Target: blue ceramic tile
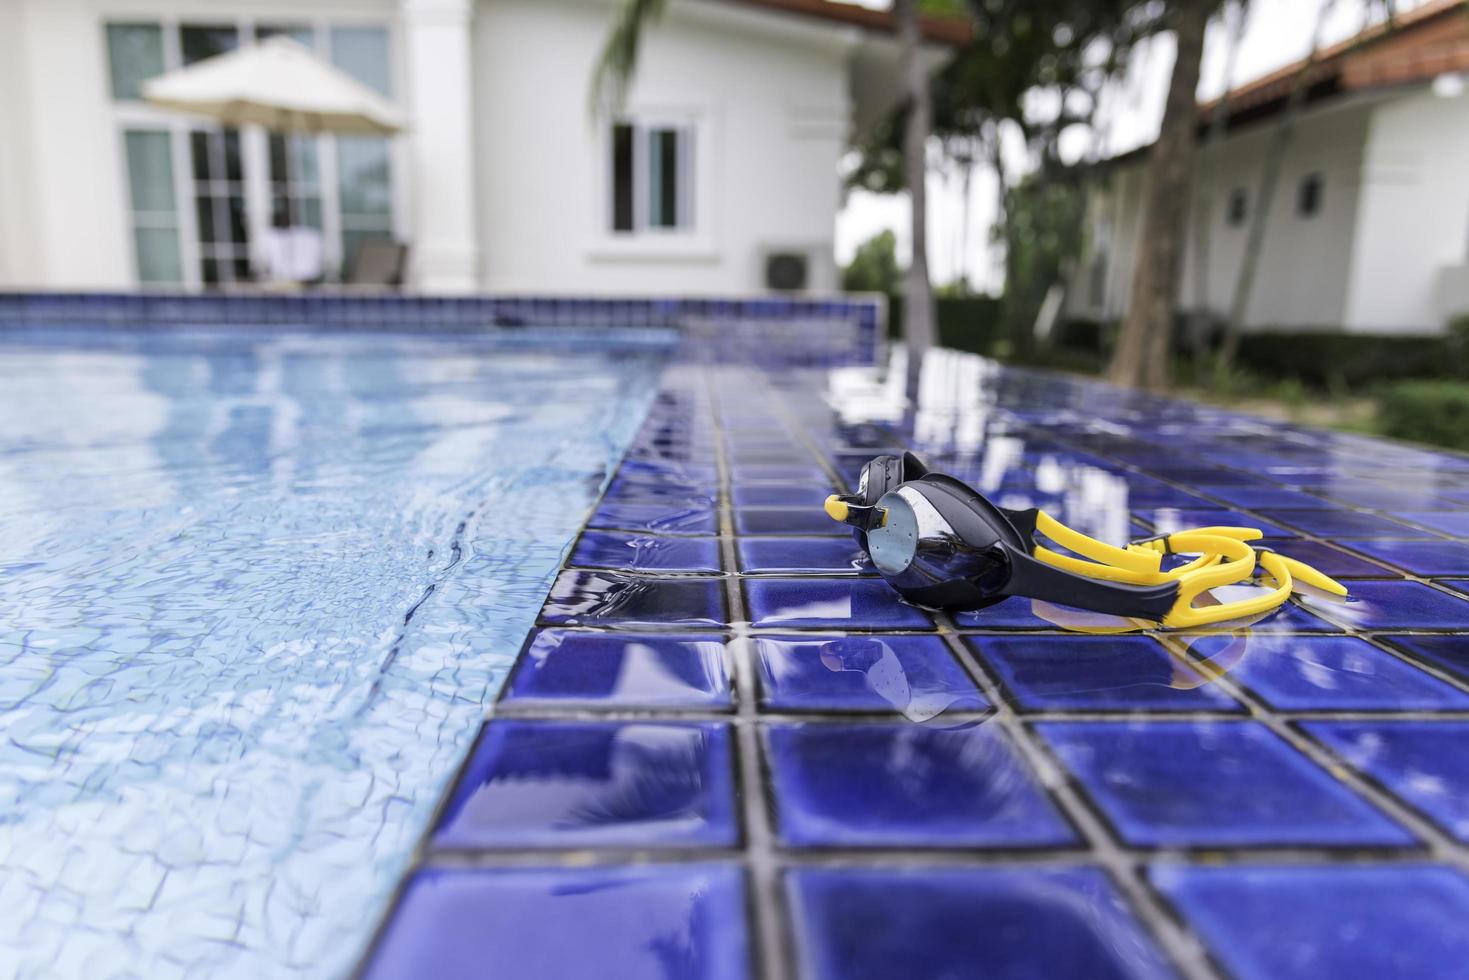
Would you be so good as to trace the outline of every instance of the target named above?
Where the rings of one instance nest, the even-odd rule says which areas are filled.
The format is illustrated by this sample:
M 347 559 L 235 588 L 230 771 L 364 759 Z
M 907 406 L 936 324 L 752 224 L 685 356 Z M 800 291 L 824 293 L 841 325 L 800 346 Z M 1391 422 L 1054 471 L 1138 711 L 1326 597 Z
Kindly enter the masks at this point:
M 786 887 L 795 922 L 800 976 L 816 980 L 889 980 L 893 978 L 1080 978 L 1115 980 L 1169 977 L 1175 975 L 1107 876 L 1097 868 L 1056 869 L 808 868 L 787 872 Z
M 1358 541 L 1349 540 L 1341 542 L 1347 547 L 1417 575 L 1427 577 L 1469 574 L 1469 543 L 1454 541 Z
M 751 578 L 743 582 L 752 624 L 757 628 L 828 627 L 859 629 L 931 629 L 931 623 L 922 611 L 904 603 L 886 582 L 873 579 L 772 579 Z
M 1407 721 L 1349 722 L 1309 722 L 1301 727 L 1353 766 L 1424 814 L 1460 841 L 1469 842 L 1469 757 L 1463 750 L 1469 743 L 1469 721 Z
M 735 512 L 735 527 L 740 534 L 778 534 L 825 535 L 840 536 L 851 541 L 851 529 L 833 520 L 818 506 L 803 508 L 738 508 Z
M 1291 558 L 1302 562 L 1333 578 L 1383 578 L 1395 575 L 1394 571 L 1337 547 L 1326 543 L 1301 539 L 1284 539 L 1267 537 L 1253 543 L 1256 548 L 1269 548 Z
M 1357 629 L 1390 629 L 1469 630 L 1469 601 L 1418 582 L 1404 581 L 1364 581 L 1349 582 L 1350 595 L 1347 599 L 1313 594 L 1299 597 L 1303 605 L 1329 619 Z
M 1440 533 L 1456 537 L 1469 537 L 1469 509 L 1446 511 L 1408 511 L 1398 512 L 1394 516 L 1408 522 L 1426 527 Z
M 1450 588 L 1463 595 L 1469 596 L 1469 579 L 1444 579 L 1439 581 L 1439 584 Z
M 1017 707 L 1036 710 L 1076 709 L 1099 710 L 1241 710 L 1238 704 L 1225 693 L 1208 683 L 1207 677 L 1167 652 L 1158 642 L 1148 636 L 1064 636 L 968 637 L 965 641 L 1000 678 Z
M 741 570 L 748 573 L 857 573 L 871 575 L 877 574 L 868 557 L 850 536 L 836 537 L 741 537 L 737 543 Z
M 1355 846 L 1400 846 L 1414 843 L 1411 835 L 1263 726 L 1250 722 L 1219 721 L 1207 722 L 1162 721 L 1138 723 L 1090 722 L 1040 722 L 1036 727 L 1127 843 L 1144 847 Z
M 1465 681 L 1469 681 L 1469 638 L 1461 634 L 1442 635 L 1389 635 L 1381 637 L 1421 661 L 1449 672 Z
M 519 658 L 502 700 L 514 704 L 571 704 L 607 707 L 727 707 L 730 696 L 723 637 L 716 635 L 685 635 L 576 632 L 564 630 L 542 630 Z
M 1292 600 L 1258 618 L 1242 621 L 1248 628 L 1257 633 L 1338 633 L 1343 631 L 1340 627 L 1308 610 Z M 1220 602 L 1232 602 L 1258 595 L 1258 588 L 1254 586 L 1235 585 L 1222 587 L 1211 590 L 1210 594 Z
M 579 980 L 586 977 L 656 977 L 668 980 L 746 980 L 751 960 L 745 926 L 745 895 L 741 872 L 729 866 L 683 864 L 635 867 L 473 869 L 429 869 L 418 872 L 408 881 L 394 915 L 364 973 L 366 980 L 470 980 L 491 974 L 545 980 Z
M 728 733 L 721 724 L 640 724 L 498 720 L 487 724 L 431 838 L 435 847 L 457 849 L 710 846 L 731 846 L 737 842 Z
M 1237 511 L 1222 509 L 1178 509 L 1167 507 L 1140 511 L 1139 515 L 1151 523 L 1156 534 L 1168 534 L 1195 528 L 1219 526 L 1255 528 L 1267 535 L 1277 537 L 1290 537 L 1293 532 L 1254 516 Z
M 664 503 L 628 503 L 609 501 L 603 503 L 588 522 L 588 526 L 594 528 L 607 528 L 664 533 L 709 534 L 717 530 L 716 514 L 711 508 L 693 507 Z
M 1360 638 L 1341 636 L 1302 636 L 1252 635 L 1241 638 L 1219 635 L 1191 639 L 1189 650 L 1232 680 L 1250 688 L 1272 706 L 1284 710 L 1424 710 L 1469 708 L 1469 696 Z
M 738 507 L 778 507 L 821 510 L 825 500 L 834 490 L 828 485 L 737 484 L 731 488 L 732 502 Z
M 1075 836 L 996 726 L 983 724 L 949 728 L 902 724 L 820 724 L 772 725 L 766 733 L 779 836 L 788 844 L 805 847 L 870 846 L 1031 848 L 1074 844 Z
M 620 626 L 659 625 L 704 627 L 725 625 L 723 580 L 712 579 L 640 577 L 612 572 L 563 571 L 556 580 L 541 613 L 542 622 L 560 625 Z
M 946 711 L 978 711 L 989 705 L 941 639 L 935 636 L 893 635 L 847 636 L 761 637 L 754 641 L 762 685 L 760 703 L 765 708 L 797 710 L 834 710 L 897 711 L 912 720 L 926 720 Z
M 831 476 L 813 462 L 808 464 L 731 464 L 731 474 L 736 482 L 765 483 L 778 483 L 784 485 L 804 485 L 822 487 L 830 486 Z
M 1420 538 L 1431 537 L 1431 533 L 1374 515 L 1341 509 L 1323 510 L 1281 510 L 1272 511 L 1272 516 L 1278 521 L 1316 536 L 1327 538 Z
M 661 571 L 716 572 L 721 570 L 719 545 L 716 539 L 681 536 L 654 536 L 615 532 L 586 531 L 579 540 L 568 564 L 581 567 L 595 567 L 636 571 Z
M 1395 864 L 1384 866 L 1331 865 L 1315 866 L 1158 867 L 1150 879 L 1206 943 L 1214 957 L 1239 980 L 1316 980 L 1320 978 L 1422 978 L 1458 975 L 1469 958 L 1469 877 L 1443 866 Z

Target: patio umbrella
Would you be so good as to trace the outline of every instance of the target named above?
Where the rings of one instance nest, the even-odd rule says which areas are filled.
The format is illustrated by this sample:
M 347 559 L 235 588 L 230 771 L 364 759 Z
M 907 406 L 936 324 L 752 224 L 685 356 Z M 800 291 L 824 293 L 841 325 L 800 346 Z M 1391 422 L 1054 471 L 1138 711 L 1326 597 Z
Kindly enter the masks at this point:
M 317 57 L 310 49 L 286 37 L 273 37 L 259 44 L 241 48 L 143 82 L 143 99 L 154 105 L 208 117 L 230 126 L 256 124 L 278 132 L 333 133 L 351 135 L 392 135 L 404 127 L 398 111 L 377 92 Z

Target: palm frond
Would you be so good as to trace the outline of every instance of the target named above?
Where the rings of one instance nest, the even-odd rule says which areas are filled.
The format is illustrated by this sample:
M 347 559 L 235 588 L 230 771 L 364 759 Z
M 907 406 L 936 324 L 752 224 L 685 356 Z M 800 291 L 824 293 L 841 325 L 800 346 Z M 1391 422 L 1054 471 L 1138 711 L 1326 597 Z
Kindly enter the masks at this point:
M 589 97 L 590 109 L 594 115 L 615 111 L 622 106 L 629 86 L 636 70 L 641 41 L 645 28 L 664 14 L 668 0 L 622 0 L 594 70 Z

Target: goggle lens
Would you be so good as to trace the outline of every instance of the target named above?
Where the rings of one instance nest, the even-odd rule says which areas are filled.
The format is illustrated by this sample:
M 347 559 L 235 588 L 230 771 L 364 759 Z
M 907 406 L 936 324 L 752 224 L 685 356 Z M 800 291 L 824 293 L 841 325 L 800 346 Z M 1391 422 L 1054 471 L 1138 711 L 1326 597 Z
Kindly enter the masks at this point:
M 918 538 L 918 522 L 912 505 L 897 492 L 888 492 L 877 502 L 876 518 L 867 531 L 868 548 L 872 561 L 881 572 L 892 575 L 900 574 L 909 567 L 916 553 Z

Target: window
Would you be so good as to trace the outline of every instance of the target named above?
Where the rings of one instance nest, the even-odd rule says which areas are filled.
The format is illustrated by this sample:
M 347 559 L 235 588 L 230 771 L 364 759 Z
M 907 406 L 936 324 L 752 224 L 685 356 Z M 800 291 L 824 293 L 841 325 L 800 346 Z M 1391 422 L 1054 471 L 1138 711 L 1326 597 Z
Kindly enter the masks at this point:
M 166 130 L 127 130 L 124 137 L 129 176 L 130 204 L 138 278 L 141 283 L 180 283 L 183 279 L 171 149 L 171 134 Z
M 239 32 L 237 28 L 230 26 L 204 26 L 187 24 L 180 27 L 180 48 L 184 65 L 190 65 L 208 58 L 234 50 L 238 45 Z
M 163 34 L 159 24 L 108 24 L 106 31 L 111 83 L 111 95 L 118 100 L 135 100 L 140 98 L 142 81 L 164 72 Z
M 1300 181 L 1297 192 L 1297 212 L 1300 217 L 1312 217 L 1320 210 L 1321 202 L 1323 179 L 1320 174 L 1309 174 Z
M 237 130 L 226 129 L 221 131 L 195 130 L 190 133 L 190 143 L 196 228 L 202 282 L 208 287 L 250 280 L 251 273 L 240 140 Z
M 1244 224 L 1247 216 L 1247 198 L 1246 191 L 1242 188 L 1235 188 L 1230 192 L 1227 205 L 1227 222 L 1230 227 L 1238 227 Z
M 389 45 L 387 31 L 378 27 L 333 27 L 330 33 L 332 59 L 335 65 L 359 81 L 386 96 L 391 96 L 391 68 L 388 49 Z
M 342 238 L 342 256 L 344 267 L 350 268 L 360 244 L 372 238 L 392 238 L 391 168 L 387 140 L 375 137 L 343 137 L 338 140 L 338 157 Z
M 612 232 L 619 234 L 642 232 L 688 232 L 695 227 L 694 200 L 694 174 L 695 130 L 690 125 L 646 124 L 624 121 L 613 124 L 610 141 L 611 185 L 610 221 Z
M 393 237 L 392 143 L 380 137 L 343 137 L 239 132 L 210 126 L 185 115 L 161 116 L 156 109 L 138 104 L 144 79 L 233 50 L 246 42 L 284 35 L 319 51 L 356 79 L 389 96 L 392 89 L 390 34 L 384 26 L 315 24 L 288 15 L 257 22 L 246 18 L 182 24 L 122 21 L 105 25 L 113 115 L 120 137 L 130 194 L 129 213 L 139 282 L 216 286 L 245 281 L 253 275 L 252 251 L 259 250 L 272 223 L 314 227 L 324 235 L 323 253 L 330 276 L 368 238 Z

